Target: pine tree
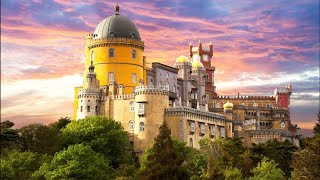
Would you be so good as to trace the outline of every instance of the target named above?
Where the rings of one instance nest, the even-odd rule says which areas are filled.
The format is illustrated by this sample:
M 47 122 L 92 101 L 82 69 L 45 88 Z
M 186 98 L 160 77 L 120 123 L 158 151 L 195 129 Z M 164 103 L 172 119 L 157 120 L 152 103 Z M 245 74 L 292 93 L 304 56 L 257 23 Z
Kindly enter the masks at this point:
M 177 153 L 174 148 L 174 143 L 170 135 L 172 133 L 165 122 L 159 128 L 160 131 L 159 134 L 155 139 L 155 144 L 154 144 L 150 154 L 149 154 L 145 163 L 145 169 L 140 174 L 140 179 L 188 179 L 187 172 L 182 169 L 181 165 L 184 160 L 183 158 L 179 157 Z
M 315 135 L 316 136 L 320 136 L 320 111 L 317 115 L 317 121 L 315 126 L 314 127 L 313 132 Z

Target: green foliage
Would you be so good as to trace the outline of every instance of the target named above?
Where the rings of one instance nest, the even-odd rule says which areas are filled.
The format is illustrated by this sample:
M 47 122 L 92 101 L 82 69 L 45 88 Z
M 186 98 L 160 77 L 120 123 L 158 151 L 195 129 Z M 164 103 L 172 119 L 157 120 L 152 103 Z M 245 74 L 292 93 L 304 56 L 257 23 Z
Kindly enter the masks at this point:
M 18 149 L 19 147 L 18 143 L 19 139 L 19 136 L 17 130 L 11 128 L 14 126 L 14 123 L 10 121 L 6 120 L 8 121 L 1 122 L 0 140 L 1 152 L 2 153 L 4 153 L 4 151 L 2 150 L 7 149 L 9 150 L 14 149 Z
M 9 153 L 6 157 L 2 157 L 1 160 L 1 179 L 3 180 L 8 179 L 17 179 L 21 180 L 30 179 L 33 172 L 34 172 L 39 169 L 40 166 L 45 162 L 50 160 L 50 157 L 45 155 L 40 154 L 28 151 L 24 152 L 19 152 L 14 150 Z
M 113 175 L 114 171 L 109 165 L 109 160 L 102 155 L 93 151 L 90 146 L 82 144 L 78 144 L 76 145 L 72 145 L 68 147 L 68 149 L 61 151 L 55 155 L 50 163 L 45 163 L 41 166 L 39 170 L 33 174 L 33 178 L 38 179 L 110 179 Z
M 19 131 L 21 135 L 20 142 L 23 151 L 29 150 L 31 151 L 40 153 L 45 154 L 49 154 L 53 155 L 56 152 L 60 150 L 61 140 L 61 135 L 59 131 L 55 128 L 48 126 L 40 124 L 30 124 L 30 125 L 22 127 Z
M 269 161 L 268 158 L 263 158 L 261 162 L 262 163 L 258 163 L 258 166 L 253 169 L 252 172 L 254 174 L 253 177 L 250 177 L 249 180 L 279 180 L 284 179 L 284 175 L 283 171 L 279 168 L 277 168 L 277 164 L 272 160 Z
M 229 168 L 224 171 L 225 180 L 240 180 L 242 179 L 242 175 L 241 171 L 237 168 Z
M 190 153 L 188 155 L 185 159 L 185 161 L 182 165 L 184 168 L 188 170 L 190 177 L 191 180 L 194 179 L 201 179 L 201 178 L 205 172 L 207 167 L 207 159 L 204 154 L 200 152 L 201 151 L 195 149 L 191 149 Z
M 313 129 L 313 132 L 315 136 L 319 136 L 320 138 L 320 112 L 318 112 L 317 116 L 317 120 L 316 124 Z
M 241 170 L 251 166 L 251 160 L 243 160 L 248 156 L 243 156 L 245 151 L 242 144 L 241 140 L 239 138 L 227 139 L 220 138 L 213 141 L 210 139 L 204 139 L 200 141 L 200 150 L 207 159 L 207 166 L 204 177 L 208 179 L 224 179 L 224 171 L 231 167 L 236 168 L 245 172 L 247 170 Z
M 280 142 L 275 139 L 269 141 L 265 143 L 258 144 L 253 146 L 250 150 L 253 155 L 253 160 L 255 164 L 263 159 L 263 157 L 266 157 L 275 161 L 275 163 L 279 164 L 279 168 L 284 172 L 286 177 L 290 177 L 291 176 L 292 166 L 291 167 L 292 162 L 293 154 L 298 148 L 294 145 L 288 141 Z
M 128 133 L 124 131 L 120 123 L 108 118 L 104 117 L 97 116 L 95 117 L 88 117 L 84 119 L 76 121 L 73 121 L 66 126 L 62 131 L 64 142 L 64 146 L 66 147 L 70 145 L 83 143 L 90 146 L 94 151 L 102 154 L 108 158 L 111 162 L 112 167 L 117 168 L 121 164 L 128 163 L 132 158 L 132 146 L 129 140 Z
M 170 134 L 172 133 L 165 122 L 159 128 L 160 131 L 159 134 L 155 139 L 155 143 L 152 148 L 152 150 L 147 151 L 148 156 L 143 157 L 147 159 L 142 163 L 142 169 L 139 174 L 139 179 L 188 179 L 188 174 L 181 166 L 184 160 L 182 156 L 186 151 L 182 150 L 181 155 L 175 150 L 175 146 L 178 149 L 182 149 L 182 144 L 178 143 L 174 145 L 174 141 L 172 140 Z
M 68 117 L 61 118 L 63 117 L 61 117 L 58 121 L 51 124 L 48 126 L 51 126 L 55 128 L 59 131 L 66 127 L 66 125 L 70 123 L 71 121 L 72 120 Z
M 294 169 L 292 173 L 293 177 L 293 179 L 298 179 L 296 180 L 303 179 L 316 179 L 319 177 L 320 173 L 320 136 L 315 136 L 314 138 L 308 139 L 310 140 L 306 142 L 306 148 L 302 150 L 295 153 L 294 154 L 293 163 L 293 167 Z

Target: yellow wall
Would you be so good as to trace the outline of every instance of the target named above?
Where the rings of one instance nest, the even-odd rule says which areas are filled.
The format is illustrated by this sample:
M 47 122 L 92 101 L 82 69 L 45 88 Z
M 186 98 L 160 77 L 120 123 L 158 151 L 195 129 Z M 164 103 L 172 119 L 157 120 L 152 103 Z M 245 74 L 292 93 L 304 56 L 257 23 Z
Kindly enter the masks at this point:
M 84 83 L 85 81 L 85 77 L 91 62 L 91 54 L 94 50 L 94 58 L 93 63 L 95 67 L 95 71 L 97 75 L 97 79 L 100 80 L 100 86 L 109 85 L 108 78 L 108 73 L 113 71 L 116 84 L 125 84 L 125 94 L 132 94 L 132 87 L 139 86 L 139 79 L 146 81 L 146 75 L 145 64 L 143 61 L 143 49 L 135 48 L 131 46 L 110 46 L 112 45 L 91 48 L 89 51 L 88 46 L 91 43 L 87 41 L 86 54 L 86 58 L 84 76 Z M 109 57 L 109 48 L 114 48 L 114 57 L 112 58 Z M 136 83 L 132 83 L 132 73 L 136 73 Z M 136 50 L 136 57 L 134 60 L 132 57 L 132 50 Z M 106 39 L 105 42 L 109 42 Z
M 78 101 L 78 97 L 79 89 L 82 87 L 75 87 L 74 90 L 74 112 L 72 118 L 74 120 L 76 120 L 77 115 Z

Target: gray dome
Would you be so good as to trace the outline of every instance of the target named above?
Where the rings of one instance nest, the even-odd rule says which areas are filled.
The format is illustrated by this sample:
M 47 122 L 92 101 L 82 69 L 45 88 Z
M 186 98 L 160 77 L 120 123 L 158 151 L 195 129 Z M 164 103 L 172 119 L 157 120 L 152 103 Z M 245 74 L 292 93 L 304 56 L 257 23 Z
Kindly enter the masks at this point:
M 93 35 L 95 39 L 102 38 L 113 37 L 130 38 L 134 39 L 141 40 L 140 35 L 138 30 L 134 24 L 129 18 L 125 16 L 121 16 L 119 13 L 119 6 L 117 5 L 116 7 L 115 14 L 106 18 L 99 23 L 96 28 L 93 34 Z

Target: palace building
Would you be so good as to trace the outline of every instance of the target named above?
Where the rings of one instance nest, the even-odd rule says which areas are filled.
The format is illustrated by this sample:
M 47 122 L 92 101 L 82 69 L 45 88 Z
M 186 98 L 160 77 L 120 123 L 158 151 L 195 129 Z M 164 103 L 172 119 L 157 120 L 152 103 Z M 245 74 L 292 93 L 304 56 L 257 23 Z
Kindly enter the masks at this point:
M 289 107 L 292 88 L 290 84 L 283 88 L 276 88 L 272 96 L 258 96 L 228 95 L 217 94 L 214 82 L 214 75 L 215 67 L 211 64 L 213 55 L 213 44 L 206 46 L 199 41 L 198 46 L 189 45 L 189 57 L 179 56 L 173 67 L 157 62 L 152 63 L 151 66 L 147 66 L 147 58 L 143 56 L 144 48 L 144 43 L 135 24 L 126 17 L 120 14 L 119 6 L 116 5 L 114 14 L 106 18 L 99 23 L 93 33 L 86 36 L 84 82 L 82 86 L 75 88 L 74 111 L 74 119 L 79 120 L 89 116 L 105 116 L 110 117 L 121 123 L 126 131 L 128 131 L 136 153 L 140 153 L 153 145 L 154 139 L 158 134 L 160 125 L 165 121 L 171 129 L 172 136 L 187 143 L 191 147 L 199 148 L 198 142 L 203 138 L 223 138 L 240 137 L 246 146 L 256 143 L 264 142 L 275 138 L 281 141 L 288 140 L 299 146 L 300 129 L 290 121 L 290 114 Z

